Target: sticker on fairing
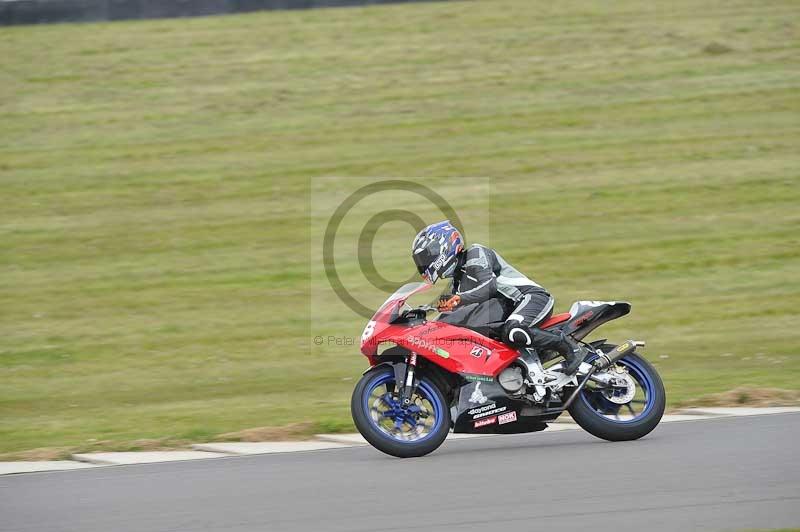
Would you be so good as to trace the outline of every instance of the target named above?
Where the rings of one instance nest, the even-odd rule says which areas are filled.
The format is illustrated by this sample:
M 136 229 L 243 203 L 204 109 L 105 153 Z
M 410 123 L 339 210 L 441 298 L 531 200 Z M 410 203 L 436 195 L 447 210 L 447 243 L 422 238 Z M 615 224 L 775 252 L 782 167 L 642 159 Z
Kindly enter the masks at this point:
M 419 337 L 417 336 L 409 336 L 407 339 L 408 342 L 414 346 L 429 350 L 443 358 L 449 358 L 450 355 L 449 352 L 436 346 L 435 343 Z
M 474 428 L 478 428 L 496 423 L 497 421 L 497 416 L 487 418 L 478 420 L 474 422 Z
M 483 375 L 469 374 L 461 374 L 464 379 L 468 381 L 475 382 L 491 382 L 494 380 L 492 376 Z
M 473 404 L 479 404 L 483 405 L 489 400 L 483 393 L 480 389 L 481 384 L 479 381 L 476 385 L 474 390 L 469 398 L 469 402 Z
M 365 328 L 362 333 L 361 340 L 362 345 L 366 343 L 372 336 L 376 325 L 376 321 L 370 320 L 367 324 Z
M 498 416 L 498 423 L 500 425 L 517 421 L 517 415 L 516 411 L 511 411 Z
M 496 403 L 492 403 L 492 404 L 477 408 L 469 409 L 468 414 L 472 415 L 473 420 L 490 416 L 496 414 L 504 412 L 508 409 L 504 406 L 500 407 L 497 407 Z

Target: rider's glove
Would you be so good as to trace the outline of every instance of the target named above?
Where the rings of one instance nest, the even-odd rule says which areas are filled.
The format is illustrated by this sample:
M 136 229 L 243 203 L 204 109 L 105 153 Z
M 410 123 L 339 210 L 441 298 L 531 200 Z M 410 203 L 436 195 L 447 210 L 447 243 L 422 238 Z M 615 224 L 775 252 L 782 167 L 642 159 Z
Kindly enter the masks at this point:
M 443 294 L 440 298 L 438 305 L 438 310 L 441 312 L 445 312 L 452 311 L 459 304 L 461 300 L 460 296 L 456 295 L 450 296 Z

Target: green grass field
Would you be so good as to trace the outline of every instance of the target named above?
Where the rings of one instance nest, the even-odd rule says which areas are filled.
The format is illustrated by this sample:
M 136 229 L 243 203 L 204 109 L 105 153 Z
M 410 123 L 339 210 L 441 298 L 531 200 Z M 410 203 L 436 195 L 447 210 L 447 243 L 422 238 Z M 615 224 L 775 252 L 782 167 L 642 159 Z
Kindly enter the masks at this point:
M 325 220 L 314 217 L 366 178 L 426 176 L 430 186 L 446 188 L 457 211 L 487 219 L 491 245 L 555 294 L 561 312 L 575 299 L 628 299 L 635 307 L 630 317 L 600 329 L 603 336 L 648 339 L 647 353 L 663 373 L 671 405 L 743 385 L 797 390 L 800 384 L 800 11 L 795 1 L 572 2 L 496 0 L 252 14 L 227 17 L 103 24 L 0 28 L 0 452 L 11 458 L 31 449 L 129 449 L 153 438 L 160 446 L 202 440 L 245 428 L 307 422 L 316 430 L 350 429 L 348 397 L 366 361 L 352 346 L 313 346 L 314 334 L 360 335 L 364 321 L 327 296 L 313 239 Z M 405 252 L 413 231 L 399 222 L 379 230 L 379 271 L 398 280 L 414 270 Z M 489 198 L 457 184 L 460 175 L 490 179 Z M 361 273 L 344 265 L 343 279 L 358 287 Z M 357 292 L 373 302 L 383 297 L 362 286 Z M 320 176 L 348 177 L 321 183 Z

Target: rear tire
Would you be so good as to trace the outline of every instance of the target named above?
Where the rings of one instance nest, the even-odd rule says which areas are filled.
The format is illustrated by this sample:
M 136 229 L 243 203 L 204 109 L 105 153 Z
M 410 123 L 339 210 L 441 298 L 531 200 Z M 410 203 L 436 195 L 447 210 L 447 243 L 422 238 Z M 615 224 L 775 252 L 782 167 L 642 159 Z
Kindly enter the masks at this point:
M 649 408 L 641 417 L 627 422 L 619 422 L 609 419 L 592 409 L 582 397 L 576 397 L 569 409 L 570 414 L 579 426 L 596 437 L 610 441 L 626 441 L 638 439 L 650 433 L 659 423 L 665 410 L 666 397 L 663 382 L 656 370 L 648 361 L 636 353 L 632 353 L 623 357 L 622 361 L 629 361 L 635 364 L 643 371 L 647 373 L 652 385 L 650 391 L 652 395 Z M 602 350 L 606 351 L 614 346 L 604 345 Z M 583 390 L 577 393 L 584 394 Z
M 419 457 L 434 451 L 441 445 L 448 435 L 451 423 L 449 408 L 444 395 L 433 379 L 421 375 L 419 389 L 434 396 L 430 398 L 432 404 L 439 407 L 436 416 L 440 417 L 431 433 L 419 441 L 404 441 L 396 439 L 379 429 L 373 420 L 370 412 L 367 407 L 366 402 L 376 382 L 384 381 L 389 377 L 394 381 L 394 369 L 390 366 L 382 365 L 369 370 L 358 382 L 353 392 L 351 402 L 351 412 L 353 420 L 359 432 L 373 447 L 389 455 L 401 458 Z

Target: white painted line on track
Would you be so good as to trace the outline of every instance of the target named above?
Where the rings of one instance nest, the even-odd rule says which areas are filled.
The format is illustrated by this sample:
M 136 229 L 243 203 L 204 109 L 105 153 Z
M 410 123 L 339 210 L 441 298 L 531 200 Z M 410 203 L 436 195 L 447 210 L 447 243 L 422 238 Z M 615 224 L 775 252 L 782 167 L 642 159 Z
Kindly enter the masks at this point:
M 665 414 L 661 419 L 660 423 L 664 423 L 684 421 L 694 421 L 726 417 L 728 416 L 723 415 L 701 415 L 679 414 Z
M 227 454 L 201 451 L 149 451 L 147 452 L 117 452 L 95 453 L 76 454 L 72 456 L 75 460 L 92 464 L 107 465 L 115 465 L 138 464 L 166 462 L 216 458 L 227 456 Z
M 298 441 L 290 442 L 236 442 L 214 443 L 198 444 L 192 445 L 193 450 L 240 455 L 280 453 L 304 451 L 310 451 L 327 449 L 349 447 L 354 445 L 351 443 L 339 443 L 328 441 Z
M 680 411 L 681 413 L 693 416 L 699 415 L 714 416 L 746 416 L 791 413 L 800 412 L 800 407 L 792 407 L 787 407 L 705 407 L 687 408 Z
M 358 445 L 367 445 L 366 440 L 358 433 L 336 433 L 334 434 L 319 434 L 314 437 L 318 440 L 325 442 L 332 442 L 351 446 Z
M 56 471 L 80 469 L 84 469 L 96 467 L 95 465 L 74 461 L 19 461 L 15 462 L 0 462 L 0 475 L 20 473 L 25 473 L 45 471 Z

